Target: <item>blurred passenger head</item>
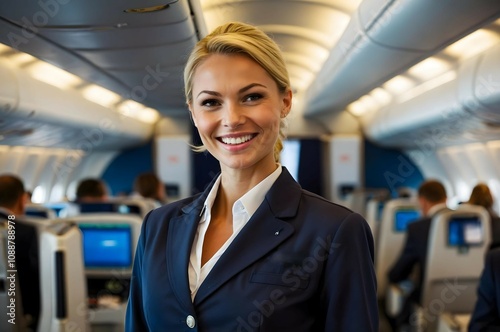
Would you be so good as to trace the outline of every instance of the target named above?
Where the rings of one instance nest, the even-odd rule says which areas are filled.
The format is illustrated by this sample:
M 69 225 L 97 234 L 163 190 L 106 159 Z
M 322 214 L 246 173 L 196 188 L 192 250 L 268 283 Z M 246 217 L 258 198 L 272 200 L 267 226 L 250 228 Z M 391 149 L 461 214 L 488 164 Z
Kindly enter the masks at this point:
M 76 192 L 76 201 L 81 202 L 96 202 L 105 201 L 107 198 L 107 189 L 105 184 L 102 180 L 90 178 L 88 178 L 81 181 L 78 186 Z
M 163 184 L 157 176 L 153 173 L 144 173 L 137 176 L 134 183 L 134 190 L 143 197 L 153 199 L 162 202 L 165 200 L 165 190 Z
M 25 205 L 27 201 L 27 197 L 22 180 L 15 175 L 11 174 L 0 175 L 0 207 L 4 208 L 9 210 L 16 215 L 20 215 L 24 214 Z
M 234 54 L 247 56 L 252 59 L 264 69 L 276 83 L 281 94 L 291 90 L 289 75 L 281 52 L 277 44 L 267 35 L 261 30 L 253 26 L 247 24 L 236 22 L 231 22 L 218 27 L 197 43 L 188 60 L 184 72 L 185 95 L 187 104 L 191 105 L 193 98 L 192 92 L 193 84 L 193 78 L 197 68 L 209 57 L 214 54 L 218 54 L 227 55 Z M 274 147 L 274 156 L 276 161 L 279 161 L 279 156 L 283 147 L 284 131 L 286 123 L 283 117 L 280 124 L 279 136 Z M 204 151 L 205 147 L 195 147 L 195 151 Z
M 438 204 L 446 203 L 447 197 L 445 188 L 442 183 L 436 180 L 429 180 L 422 183 L 418 190 L 418 199 L 424 216 L 427 216 L 430 209 L 434 206 Z
M 491 209 L 493 206 L 494 200 L 493 202 L 493 197 L 488 186 L 487 185 L 483 183 L 479 183 L 474 187 L 472 191 L 468 202 L 467 203 L 484 207 L 487 209 Z

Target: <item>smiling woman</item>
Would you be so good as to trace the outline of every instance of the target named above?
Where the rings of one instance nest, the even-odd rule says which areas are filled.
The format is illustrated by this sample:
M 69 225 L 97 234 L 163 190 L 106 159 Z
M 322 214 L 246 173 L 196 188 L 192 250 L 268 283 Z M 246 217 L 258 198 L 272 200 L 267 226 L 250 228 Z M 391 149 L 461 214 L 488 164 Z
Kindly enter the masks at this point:
M 126 331 L 182 330 L 185 326 L 202 330 L 241 331 L 378 331 L 378 317 L 375 276 L 373 266 L 373 239 L 368 225 L 360 215 L 304 190 L 279 163 L 279 154 L 283 145 L 283 123 L 291 108 L 292 96 L 288 75 L 281 53 L 276 43 L 260 30 L 252 26 L 239 23 L 229 23 L 219 27 L 199 42 L 191 54 L 185 69 L 185 94 L 191 115 L 206 150 L 220 162 L 221 172 L 203 193 L 159 208 L 146 217 L 137 249 L 127 312 Z

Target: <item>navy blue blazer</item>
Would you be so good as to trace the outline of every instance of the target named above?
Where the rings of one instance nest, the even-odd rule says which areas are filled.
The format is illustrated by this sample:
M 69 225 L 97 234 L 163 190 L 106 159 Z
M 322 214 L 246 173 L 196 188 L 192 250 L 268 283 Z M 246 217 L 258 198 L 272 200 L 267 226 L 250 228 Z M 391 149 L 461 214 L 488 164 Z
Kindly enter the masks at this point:
M 343 207 L 302 189 L 284 167 L 283 172 L 265 196 L 264 201 L 218 261 L 200 287 L 195 298 L 191 301 L 188 274 L 189 259 L 202 208 L 211 186 L 199 195 L 166 205 L 153 211 L 145 217 L 136 253 L 126 317 L 126 331 L 357 331 L 378 331 L 378 312 L 376 294 L 376 279 L 373 264 L 373 240 L 369 226 L 361 216 Z
M 478 289 L 478 298 L 469 325 L 469 332 L 492 331 L 500 331 L 500 248 L 498 248 L 488 252 L 486 256 L 485 265 L 481 277 Z

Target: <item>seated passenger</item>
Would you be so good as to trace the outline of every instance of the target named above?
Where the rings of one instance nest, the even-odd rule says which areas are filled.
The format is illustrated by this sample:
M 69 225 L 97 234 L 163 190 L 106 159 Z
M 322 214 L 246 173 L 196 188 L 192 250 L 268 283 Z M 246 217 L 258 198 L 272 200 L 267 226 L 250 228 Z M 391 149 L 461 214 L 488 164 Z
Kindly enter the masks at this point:
M 8 220 L 13 220 L 15 228 L 16 267 L 17 271 L 23 309 L 28 327 L 36 331 L 40 310 L 39 261 L 39 253 L 37 233 L 36 229 L 31 225 L 24 223 L 20 218 L 24 213 L 27 196 L 25 192 L 23 182 L 15 175 L 4 174 L 0 176 L 0 223 L 8 223 Z
M 500 331 L 500 248 L 498 248 L 488 252 L 486 256 L 485 265 L 481 277 L 477 293 L 478 295 L 477 301 L 469 325 L 469 332 L 490 331 Z
M 102 202 L 106 201 L 108 197 L 107 193 L 107 189 L 105 184 L 102 180 L 90 178 L 88 178 L 81 181 L 78 186 L 76 192 L 76 202 L 87 203 Z
M 409 224 L 403 251 L 389 272 L 388 276 L 390 283 L 397 283 L 407 280 L 415 267 L 419 267 L 419 273 L 417 277 L 417 283 L 407 300 L 404 306 L 400 317 L 396 318 L 392 325 L 398 326 L 409 319 L 411 304 L 420 302 L 422 281 L 425 274 L 425 265 L 427 253 L 428 238 L 432 218 L 439 212 L 447 209 L 446 202 L 447 198 L 444 186 L 439 182 L 435 180 L 427 180 L 418 188 L 418 200 L 421 210 L 422 218 Z
M 493 209 L 493 204 L 494 202 L 493 197 L 489 188 L 486 184 L 482 183 L 478 183 L 473 189 L 467 204 L 478 205 L 484 207 L 488 212 L 490 216 L 491 221 L 492 239 L 492 243 L 490 247 L 493 248 L 500 246 L 500 218 Z
M 166 203 L 166 198 L 165 189 L 163 184 L 157 176 L 153 173 L 144 173 L 137 176 L 137 177 L 134 183 L 134 191 L 139 195 L 144 198 L 150 198 L 156 202 L 158 207 Z

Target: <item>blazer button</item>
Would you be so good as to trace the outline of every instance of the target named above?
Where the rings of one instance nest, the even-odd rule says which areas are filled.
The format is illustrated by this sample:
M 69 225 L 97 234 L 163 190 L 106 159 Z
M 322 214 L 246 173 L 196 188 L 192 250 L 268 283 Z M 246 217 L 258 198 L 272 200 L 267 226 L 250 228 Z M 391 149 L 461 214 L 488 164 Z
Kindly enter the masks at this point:
M 186 319 L 186 323 L 189 328 L 194 328 L 196 324 L 195 319 L 192 315 L 188 315 Z

